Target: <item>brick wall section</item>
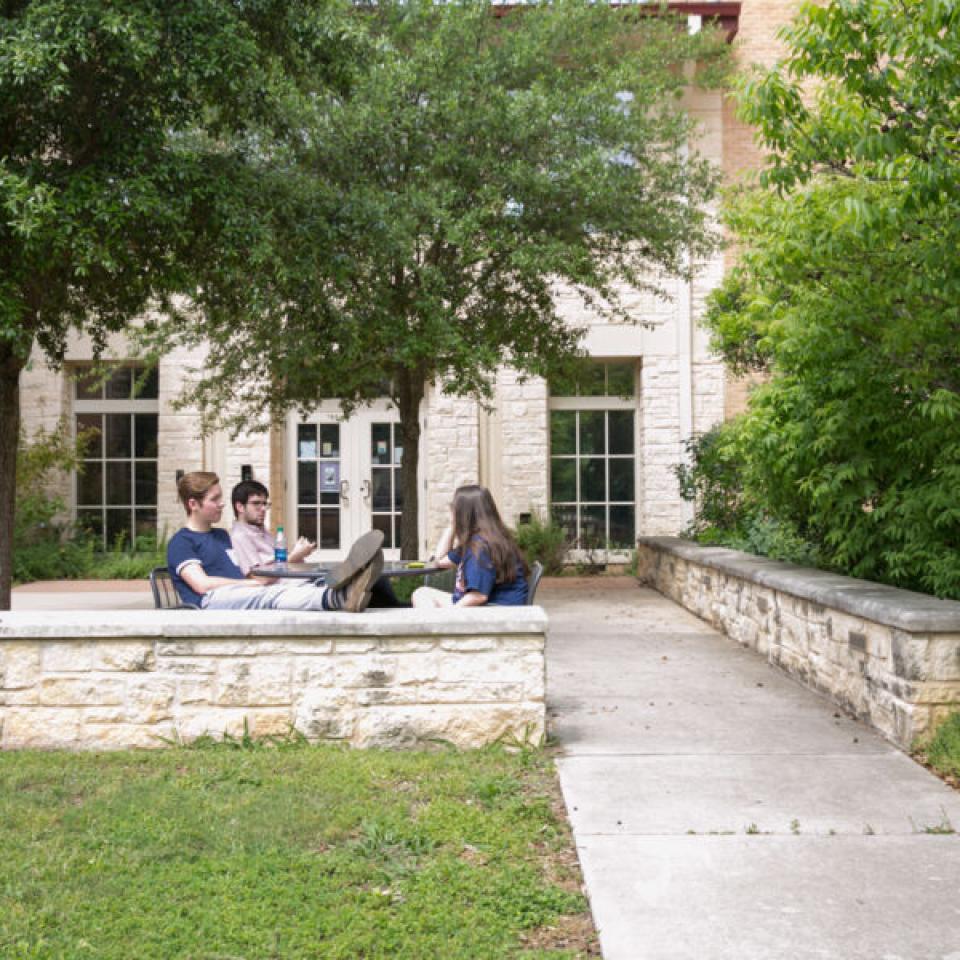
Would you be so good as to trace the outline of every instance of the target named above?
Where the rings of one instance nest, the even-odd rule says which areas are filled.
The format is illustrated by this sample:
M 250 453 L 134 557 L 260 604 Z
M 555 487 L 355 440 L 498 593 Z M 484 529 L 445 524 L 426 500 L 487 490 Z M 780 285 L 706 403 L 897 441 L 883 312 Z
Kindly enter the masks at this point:
M 777 36 L 778 31 L 791 21 L 801 5 L 795 0 L 742 0 L 738 34 L 734 42 L 734 52 L 739 68 L 747 70 L 752 64 L 770 68 L 784 53 L 784 46 Z M 743 181 L 763 165 L 763 153 L 755 139 L 754 129 L 736 119 L 733 98 L 726 98 L 723 107 L 723 168 L 725 181 L 729 184 Z M 750 388 L 755 382 L 755 378 L 737 378 L 729 377 L 726 384 L 725 397 L 725 415 L 730 418 L 745 409 Z M 737 261 L 737 250 L 733 244 L 725 250 L 724 264 L 729 270 Z
M 673 538 L 642 538 L 639 547 L 641 580 L 817 691 L 822 692 L 858 718 L 867 722 L 905 750 L 960 706 L 960 603 L 718 548 L 708 548 Z
M 448 611 L 380 611 L 359 617 L 347 614 L 290 615 L 269 611 L 245 611 L 241 614 L 153 611 L 52 614 L 4 614 L 0 619 L 0 745 L 6 749 L 31 748 L 103 749 L 158 746 L 203 736 L 242 735 L 245 723 L 254 736 L 288 733 L 292 726 L 313 741 L 339 741 L 358 747 L 414 747 L 444 739 L 466 749 L 503 739 L 539 744 L 545 734 L 545 614 L 537 607 L 474 611 L 454 616 Z

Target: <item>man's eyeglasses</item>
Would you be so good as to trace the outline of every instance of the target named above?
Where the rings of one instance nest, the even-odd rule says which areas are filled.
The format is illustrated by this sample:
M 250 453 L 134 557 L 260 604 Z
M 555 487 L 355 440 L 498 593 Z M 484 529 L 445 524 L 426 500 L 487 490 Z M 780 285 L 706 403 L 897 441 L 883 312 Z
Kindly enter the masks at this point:
M 257 499 L 251 499 L 247 501 L 247 506 L 257 508 L 261 507 L 268 508 L 272 505 L 270 501 L 261 500 Z

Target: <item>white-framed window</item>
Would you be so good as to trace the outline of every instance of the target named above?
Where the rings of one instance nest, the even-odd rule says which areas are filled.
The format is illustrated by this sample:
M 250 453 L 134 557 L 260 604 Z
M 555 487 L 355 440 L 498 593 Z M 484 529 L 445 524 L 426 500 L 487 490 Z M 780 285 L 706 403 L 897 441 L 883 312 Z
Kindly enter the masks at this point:
M 562 386 L 550 384 L 550 504 L 552 518 L 564 527 L 574 546 L 581 549 L 630 549 L 636 544 L 637 470 L 636 402 L 638 365 L 634 359 L 593 361 L 587 376 L 579 382 Z
M 127 546 L 135 544 L 138 538 L 157 536 L 158 442 L 158 378 L 156 370 L 126 364 L 113 366 L 106 376 L 93 372 L 92 364 L 74 367 L 74 416 L 77 431 L 89 432 L 91 440 L 86 449 L 82 466 L 75 476 L 75 517 L 77 524 L 99 539 L 106 549 L 121 543 Z

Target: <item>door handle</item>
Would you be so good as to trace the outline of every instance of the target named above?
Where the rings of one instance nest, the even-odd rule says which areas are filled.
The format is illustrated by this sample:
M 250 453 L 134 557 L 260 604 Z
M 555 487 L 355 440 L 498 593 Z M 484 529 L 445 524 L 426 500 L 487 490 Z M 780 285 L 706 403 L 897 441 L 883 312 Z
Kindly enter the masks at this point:
M 341 479 L 339 487 L 339 493 L 341 501 L 345 505 L 349 503 L 349 491 L 350 487 L 348 479 Z
M 371 493 L 371 485 L 369 480 L 365 479 L 361 482 L 360 492 L 362 499 L 369 504 Z

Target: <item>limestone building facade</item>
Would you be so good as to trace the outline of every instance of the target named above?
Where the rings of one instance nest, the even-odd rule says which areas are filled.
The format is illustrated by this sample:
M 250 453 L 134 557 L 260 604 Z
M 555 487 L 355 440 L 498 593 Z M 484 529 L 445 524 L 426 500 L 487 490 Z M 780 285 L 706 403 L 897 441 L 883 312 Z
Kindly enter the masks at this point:
M 612 560 L 625 555 L 640 535 L 675 535 L 688 521 L 687 507 L 679 497 L 673 467 L 682 460 L 685 440 L 709 428 L 744 402 L 742 386 L 730 383 L 700 324 L 706 298 L 731 262 L 729 250 L 700 265 L 692 282 L 669 280 L 670 301 L 627 294 L 635 326 L 610 325 L 590 316 L 573 296 L 559 295 L 564 314 L 587 325 L 584 345 L 592 360 L 592 377 L 569 395 L 554 395 L 546 383 L 504 368 L 498 376 L 492 406 L 448 397 L 430 386 L 422 409 L 421 502 L 418 536 L 422 554 L 427 555 L 446 519 L 447 506 L 456 485 L 478 481 L 490 486 L 509 524 L 532 512 L 557 516 L 580 546 L 604 548 Z M 267 434 L 202 436 L 197 414 L 174 405 L 195 358 L 174 350 L 146 373 L 122 337 L 110 343 L 109 355 L 116 366 L 107 383 L 88 384 L 83 375 L 91 359 L 90 345 L 78 336 L 70 342 L 64 369 L 52 372 L 38 354 L 21 379 L 21 407 L 27 435 L 66 419 L 72 429 L 97 428 L 81 475 L 63 478 L 62 493 L 73 518 L 100 532 L 106 541 L 157 531 L 169 535 L 183 522 L 175 491 L 178 471 L 216 470 L 227 489 L 245 476 L 260 479 L 270 487 L 273 502 L 269 523 L 318 541 L 317 559 L 334 559 L 363 529 L 383 528 L 388 546 L 397 556 L 403 509 L 398 497 L 400 458 L 396 413 L 385 400 L 342 421 L 335 398 L 319 404 L 309 417 L 290 417 Z M 744 0 L 740 2 L 676 3 L 692 18 L 718 16 L 731 33 L 739 62 L 771 64 L 779 51 L 776 33 L 798 7 L 796 0 Z M 732 104 L 720 92 L 689 92 L 686 105 L 701 124 L 697 149 L 718 164 L 729 182 L 760 162 L 751 131 L 736 119 Z

